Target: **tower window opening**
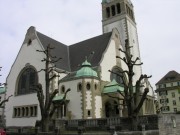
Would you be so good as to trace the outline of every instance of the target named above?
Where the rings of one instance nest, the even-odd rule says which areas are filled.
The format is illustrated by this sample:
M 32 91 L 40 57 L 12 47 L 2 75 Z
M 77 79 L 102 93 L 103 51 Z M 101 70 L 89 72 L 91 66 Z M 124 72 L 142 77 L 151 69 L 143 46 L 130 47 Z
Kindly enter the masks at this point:
M 26 107 L 26 116 L 30 115 L 29 114 L 29 109 L 30 108 Z
M 92 116 L 91 115 L 91 111 L 89 109 L 88 111 L 88 117 Z
M 130 9 L 128 5 L 126 5 L 126 10 L 129 16 L 130 16 Z
M 64 93 L 65 92 L 65 88 L 64 84 L 61 88 L 61 93 Z
M 119 2 L 116 6 L 117 8 L 117 14 L 120 14 L 121 13 L 121 9 L 120 4 Z
M 25 108 L 22 108 L 22 117 L 26 116 L 25 115 Z
M 111 7 L 112 12 L 112 16 L 115 16 L 116 14 L 115 6 L 113 4 Z
M 87 90 L 90 90 L 91 88 L 90 82 L 89 84 L 88 82 L 86 86 Z
M 131 9 L 131 16 L 133 20 L 133 11 Z
M 106 9 L 106 17 L 109 18 L 110 16 L 110 8 L 108 6 Z
M 82 84 L 80 82 L 77 86 L 78 91 L 81 91 L 82 89 Z

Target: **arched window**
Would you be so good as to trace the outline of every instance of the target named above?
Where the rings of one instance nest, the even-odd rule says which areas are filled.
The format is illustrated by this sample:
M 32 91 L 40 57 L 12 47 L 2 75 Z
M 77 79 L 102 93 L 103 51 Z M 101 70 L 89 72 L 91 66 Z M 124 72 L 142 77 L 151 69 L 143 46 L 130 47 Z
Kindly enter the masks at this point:
M 115 66 L 117 67 L 113 67 L 112 72 L 110 77 L 111 81 L 114 79 L 116 80 L 116 82 L 123 85 L 123 79 L 122 78 L 123 74 L 121 73 L 122 71 L 119 67 Z
M 86 84 L 87 91 L 88 90 L 92 89 L 91 88 L 91 86 L 89 82 Z
M 77 88 L 78 91 L 81 91 L 82 89 L 82 84 L 80 83 L 78 83 Z
M 31 66 L 29 66 L 24 69 L 22 71 L 19 76 L 18 85 L 17 91 L 17 95 L 28 94 L 34 92 L 36 92 L 31 88 L 33 88 L 35 84 L 36 86 L 38 82 L 38 78 L 36 70 Z

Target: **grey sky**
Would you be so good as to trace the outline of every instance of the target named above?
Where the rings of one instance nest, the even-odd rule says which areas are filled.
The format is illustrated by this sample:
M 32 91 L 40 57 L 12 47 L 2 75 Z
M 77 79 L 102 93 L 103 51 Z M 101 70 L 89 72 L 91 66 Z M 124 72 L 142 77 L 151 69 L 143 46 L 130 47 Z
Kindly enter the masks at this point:
M 101 0 L 0 0 L 0 15 L 1 19 L 0 24 L 0 45 L 1 49 L 0 56 L 0 66 L 4 66 L 1 72 L 0 82 L 4 82 L 23 42 L 27 29 L 31 26 L 35 26 L 36 30 L 61 42 L 67 44 L 72 44 L 98 35 L 102 34 L 102 28 L 101 21 L 102 17 L 101 12 Z M 153 85 L 170 70 L 175 70 L 180 73 L 180 63 L 179 59 L 180 45 L 178 41 L 180 37 L 180 0 L 132 0 L 134 6 L 137 25 L 140 48 L 141 54 L 141 58 L 144 64 L 143 67 L 143 73 L 154 76 L 150 80 Z

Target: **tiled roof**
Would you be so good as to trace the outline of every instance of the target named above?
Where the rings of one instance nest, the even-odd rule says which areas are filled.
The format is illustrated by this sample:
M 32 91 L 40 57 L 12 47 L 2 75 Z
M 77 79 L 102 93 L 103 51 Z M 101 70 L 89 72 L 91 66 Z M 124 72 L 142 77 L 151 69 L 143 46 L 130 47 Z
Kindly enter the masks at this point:
M 155 85 L 160 84 L 171 82 L 175 82 L 180 81 L 180 74 L 177 72 L 173 70 L 171 71 L 170 71 L 161 79 L 156 83 L 157 84 Z
M 94 67 L 98 66 L 105 50 L 106 49 L 110 39 L 112 32 L 101 35 L 72 45 L 68 46 L 61 43 L 39 32 L 37 32 L 37 36 L 44 47 L 45 49 L 49 43 L 50 44 L 56 48 L 52 50 L 52 54 L 57 57 L 61 57 L 63 59 L 56 63 L 57 68 L 65 70 L 70 72 L 75 71 L 79 68 L 78 65 L 82 63 L 85 59 L 85 57 L 90 55 L 93 51 L 94 53 L 94 54 L 91 60 L 92 67 Z
M 48 44 L 52 45 L 52 46 L 56 48 L 54 49 L 52 49 L 52 53 L 54 57 L 55 56 L 58 58 L 63 58 L 57 62 L 56 65 L 58 68 L 68 71 L 70 71 L 69 61 L 68 57 L 69 59 L 68 49 L 69 47 L 49 37 L 39 32 L 37 32 L 37 35 L 45 49 L 47 48 Z

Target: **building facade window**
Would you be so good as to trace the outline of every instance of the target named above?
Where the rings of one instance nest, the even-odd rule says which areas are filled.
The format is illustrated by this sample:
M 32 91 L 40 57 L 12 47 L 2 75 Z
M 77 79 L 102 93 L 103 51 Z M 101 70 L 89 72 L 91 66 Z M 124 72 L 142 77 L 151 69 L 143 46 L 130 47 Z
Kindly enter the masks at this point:
M 173 100 L 173 104 L 175 107 L 176 103 L 176 100 Z
M 177 108 L 174 108 L 174 112 L 176 113 L 177 112 Z
M 36 70 L 31 66 L 29 66 L 24 69 L 22 71 L 19 76 L 18 83 L 17 92 L 16 94 L 18 95 L 27 94 L 35 92 L 35 89 L 34 91 L 33 87 L 38 84 L 38 76 Z
M 176 97 L 175 96 L 175 93 L 174 92 L 170 93 L 172 94 L 172 98 Z
M 166 99 L 160 99 L 160 103 L 162 104 L 166 104 L 170 102 L 169 101 L 167 97 Z
M 159 94 L 159 96 L 163 96 L 168 95 L 167 91 L 160 91 Z
M 178 86 L 180 86 L 180 82 L 177 82 Z
M 161 111 L 164 112 L 166 112 L 170 110 L 169 107 L 170 106 L 163 106 L 162 108 L 161 106 Z

